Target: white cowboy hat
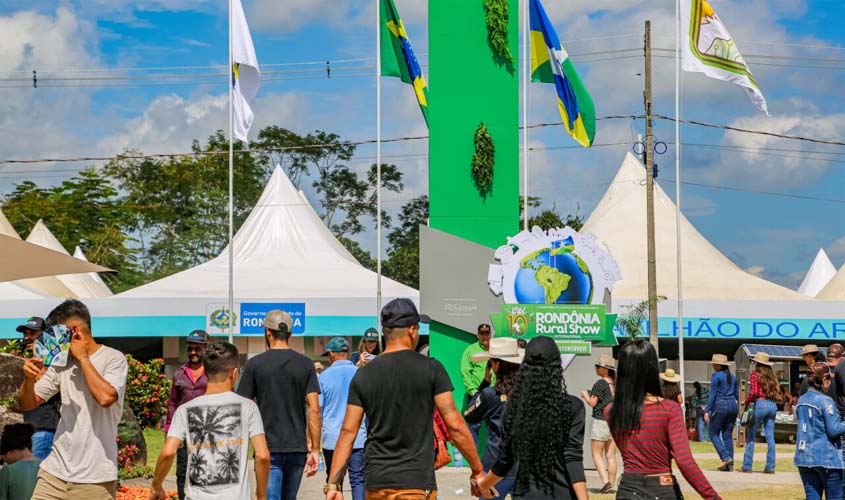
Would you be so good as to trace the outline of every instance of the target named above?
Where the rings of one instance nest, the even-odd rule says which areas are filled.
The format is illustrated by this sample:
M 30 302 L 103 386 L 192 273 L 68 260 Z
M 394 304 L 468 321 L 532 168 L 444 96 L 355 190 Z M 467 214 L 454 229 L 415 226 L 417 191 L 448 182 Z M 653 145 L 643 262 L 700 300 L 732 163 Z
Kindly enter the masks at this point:
M 474 354 L 470 357 L 472 362 L 479 362 L 491 359 L 496 359 L 517 364 L 521 364 L 524 358 L 524 349 L 519 349 L 517 339 L 505 337 L 491 338 L 489 349 L 486 351 L 482 351 Z

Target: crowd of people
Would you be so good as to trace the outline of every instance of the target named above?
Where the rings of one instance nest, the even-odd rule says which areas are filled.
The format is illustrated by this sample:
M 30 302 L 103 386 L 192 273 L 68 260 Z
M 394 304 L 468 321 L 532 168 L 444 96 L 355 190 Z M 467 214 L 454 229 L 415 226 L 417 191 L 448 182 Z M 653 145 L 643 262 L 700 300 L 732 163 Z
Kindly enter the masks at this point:
M 186 337 L 187 362 L 175 371 L 164 427 L 167 437 L 156 464 L 149 499 L 164 499 L 163 484 L 175 460 L 179 499 L 250 499 L 248 462 L 253 459 L 257 499 L 296 499 L 303 477 L 314 476 L 325 462 L 327 500 L 341 500 L 343 479 L 348 475 L 353 500 L 434 500 L 437 496 L 435 469 L 452 459 L 443 443 L 450 441 L 470 470 L 470 492 L 479 498 L 588 499 L 583 460 L 587 408 L 591 412 L 590 449 L 601 483 L 600 493 L 615 493 L 617 499 L 683 498 L 671 461 L 697 493 L 707 500 L 720 498 L 692 457 L 679 376 L 671 369 L 660 372 L 656 351 L 647 340 L 628 341 L 618 349 L 618 359 L 600 354 L 595 364 L 596 383 L 577 397 L 568 393 L 561 356 L 554 340 L 542 336 L 525 343 L 509 338 L 493 338 L 490 325 L 478 325 L 477 338 L 464 352 L 459 365 L 466 394 L 459 411 L 448 374 L 439 361 L 417 352 L 420 324 L 428 321 L 408 298 L 387 302 L 381 314 L 383 349 L 376 329 L 367 330 L 357 352 L 343 336 L 330 339 L 323 354 L 328 366 L 320 375 L 311 359 L 291 349 L 292 318 L 282 310 L 269 311 L 264 320 L 266 350 L 240 367 L 238 349 L 228 342 L 211 342 L 207 333 L 196 329 Z M 37 357 L 26 358 L 18 398 L 26 423 L 6 426 L 0 439 L 0 453 L 6 465 L 0 471 L 0 499 L 114 499 L 118 472 L 116 435 L 126 387 L 127 363 L 123 354 L 94 340 L 88 307 L 73 298 L 57 306 L 45 319 L 34 317 L 18 328 L 29 345 L 45 330 L 59 324 L 72 333 L 67 366 L 47 366 Z M 775 473 L 774 420 L 778 406 L 788 401 L 799 425 L 794 459 L 809 499 L 842 498 L 845 462 L 841 440 L 845 432 L 845 366 L 842 345 L 832 344 L 825 353 L 812 344 L 801 350 L 809 371 L 794 399 L 782 389 L 766 353 L 755 354 L 741 420 L 737 378 L 726 355 L 713 354 L 710 387 L 696 383 L 689 401 L 698 439 L 708 436 L 721 460 L 720 471 L 734 470 L 733 432 L 738 420 L 748 425 L 749 437 L 739 472 L 752 472 L 755 436 L 760 428 L 768 445 L 763 473 Z M 618 478 L 617 451 L 621 454 L 624 472 Z M 486 425 L 486 443 L 478 443 L 481 426 Z

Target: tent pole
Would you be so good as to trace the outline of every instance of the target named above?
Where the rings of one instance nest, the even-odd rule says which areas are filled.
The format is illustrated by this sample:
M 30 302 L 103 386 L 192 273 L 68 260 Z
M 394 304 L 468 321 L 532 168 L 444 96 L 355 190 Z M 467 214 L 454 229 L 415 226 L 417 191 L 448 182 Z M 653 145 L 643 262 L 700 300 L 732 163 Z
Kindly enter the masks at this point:
M 377 309 L 376 313 L 379 336 L 379 343 L 380 349 L 384 349 L 383 338 L 381 324 L 382 292 L 382 213 L 381 186 L 381 85 L 380 81 L 381 53 L 380 45 L 381 17 L 380 13 L 381 7 L 381 0 L 376 0 L 376 105 L 376 134 L 377 138 L 376 143 L 376 181 L 377 215 L 376 219 L 377 225 L 377 292 L 376 303 Z
M 529 231 L 529 183 L 528 160 L 528 113 L 529 61 L 528 57 L 529 49 L 529 0 L 524 0 L 523 15 L 523 93 L 523 180 L 524 184 L 523 189 L 523 229 Z
M 679 373 L 681 377 L 680 389 L 682 397 L 685 397 L 684 345 L 683 318 L 682 258 L 681 215 L 680 158 L 681 152 L 679 119 L 680 109 L 680 0 L 675 0 L 676 16 L 676 35 L 675 86 L 675 178 L 676 210 L 676 240 L 677 252 L 676 256 L 677 268 L 677 328 L 679 359 Z
M 233 244 L 233 84 L 232 80 L 233 62 L 232 29 L 232 0 L 229 0 L 229 24 L 228 43 L 229 47 L 228 66 L 228 71 L 229 103 L 228 108 L 229 142 L 228 165 L 228 242 L 229 249 L 228 262 L 228 310 L 229 324 L 228 341 L 233 344 L 234 310 L 233 273 L 233 257 L 234 253 Z

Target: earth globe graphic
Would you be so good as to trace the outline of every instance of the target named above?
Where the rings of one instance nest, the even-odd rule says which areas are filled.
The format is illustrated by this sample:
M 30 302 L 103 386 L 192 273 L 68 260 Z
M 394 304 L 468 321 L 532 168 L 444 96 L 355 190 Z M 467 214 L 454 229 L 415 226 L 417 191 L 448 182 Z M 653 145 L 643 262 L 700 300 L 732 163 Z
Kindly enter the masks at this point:
M 519 304 L 589 304 L 592 298 L 593 286 L 592 277 L 588 267 L 580 257 L 573 253 L 574 246 L 570 237 L 565 240 L 553 241 L 549 247 L 537 250 L 522 258 L 514 280 L 514 294 Z

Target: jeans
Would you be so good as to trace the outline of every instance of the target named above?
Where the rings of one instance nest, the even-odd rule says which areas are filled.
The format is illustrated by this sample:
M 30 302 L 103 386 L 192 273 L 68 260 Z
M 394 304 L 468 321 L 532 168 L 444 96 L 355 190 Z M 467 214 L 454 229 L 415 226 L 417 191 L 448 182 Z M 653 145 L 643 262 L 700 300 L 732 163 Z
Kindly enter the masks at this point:
M 183 445 L 182 447 L 178 448 L 176 458 L 176 470 L 177 492 L 179 500 L 185 500 L 185 488 L 187 473 L 187 458 L 188 460 L 187 448 Z
M 704 421 L 704 411 L 700 408 L 696 408 L 696 413 L 697 437 L 699 442 L 704 442 L 709 440 L 708 432 L 709 424 Z
M 362 447 L 357 449 L 353 449 L 347 464 L 347 470 L 349 474 L 349 481 L 352 492 L 352 500 L 365 500 L 365 478 L 364 469 L 365 465 L 364 450 Z M 323 453 L 325 462 L 327 479 L 328 480 L 331 468 L 334 450 L 323 449 Z M 340 481 L 341 485 L 344 479 L 342 475 Z
M 503 477 L 496 485 L 495 483 L 495 488 L 499 494 L 498 496 L 492 498 L 492 500 L 504 500 L 508 495 L 512 496 L 516 478 L 514 477 Z
M 777 411 L 777 407 L 774 401 L 767 399 L 758 399 L 754 404 L 753 422 L 749 428 L 749 437 L 744 456 L 742 467 L 745 470 L 752 470 L 755 441 L 759 427 L 762 425 L 767 444 L 766 463 L 764 471 L 774 471 L 776 458 L 774 433 L 775 419 L 775 415 Z
M 661 484 L 661 478 L 666 476 L 648 476 L 635 474 L 623 473 L 620 480 L 616 495 L 616 500 L 682 500 L 683 498 L 680 488 L 676 479 L 672 476 L 672 484 Z
M 479 422 L 475 423 L 467 423 L 467 426 L 473 438 L 474 444 L 477 451 L 478 448 L 478 435 L 481 428 L 483 422 Z
M 734 450 L 733 439 L 733 431 L 738 412 L 738 407 L 736 402 L 731 401 L 724 404 L 717 403 L 710 415 L 710 422 L 709 437 L 722 461 L 733 461 Z
M 307 458 L 307 453 L 303 452 L 290 452 L 286 453 L 271 453 L 270 468 L 268 483 L 268 500 L 295 500 L 298 492 Z
M 49 454 L 52 448 L 55 431 L 42 429 L 35 432 L 32 437 L 32 448 L 31 450 L 34 455 L 41 460 L 45 459 Z
M 831 469 L 820 467 L 798 467 L 799 473 L 805 490 L 806 500 L 821 500 L 824 493 L 824 499 L 841 499 L 843 491 L 842 487 L 843 469 Z

